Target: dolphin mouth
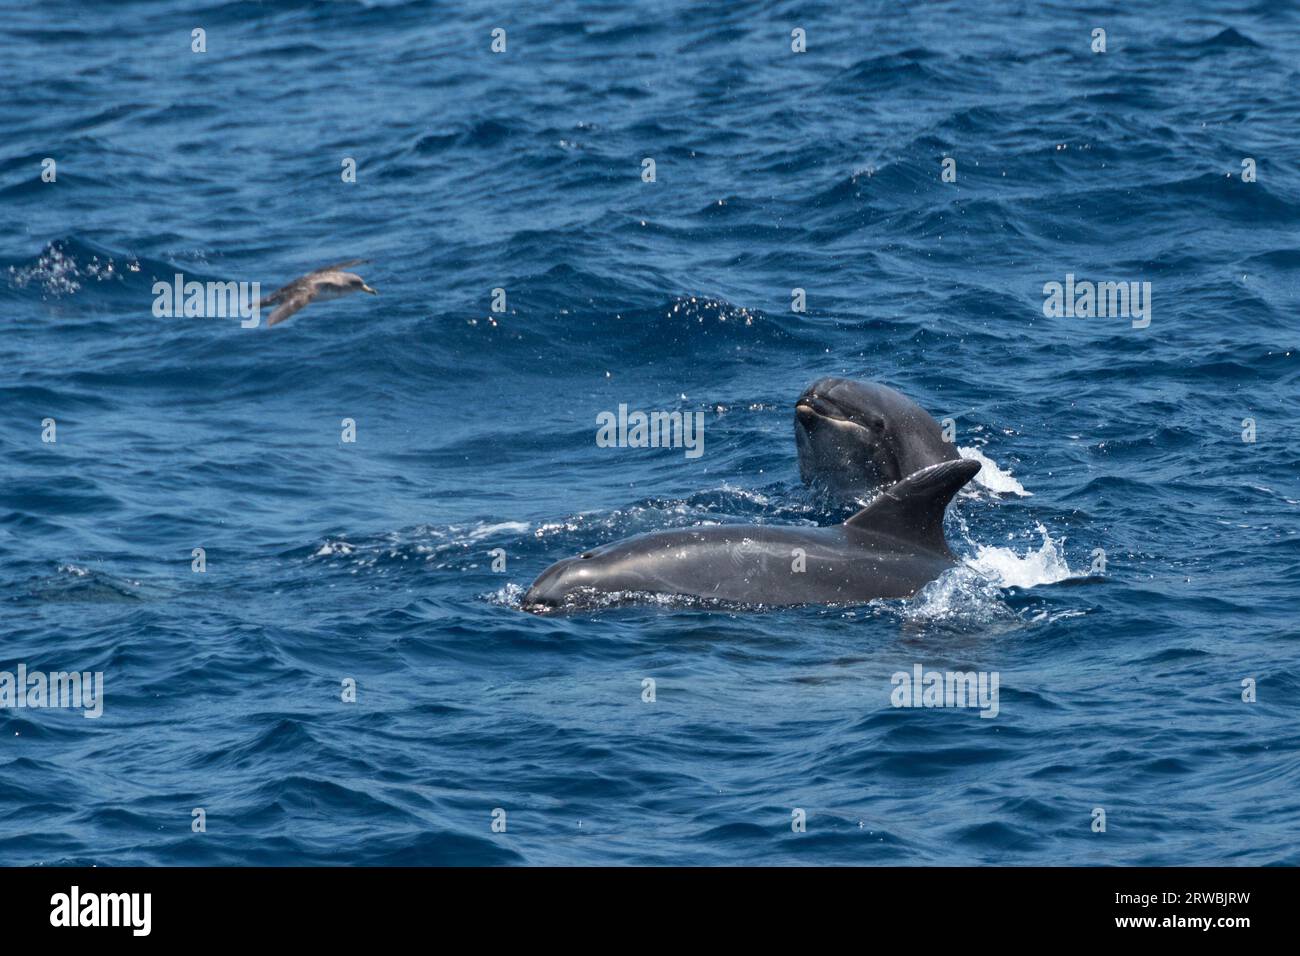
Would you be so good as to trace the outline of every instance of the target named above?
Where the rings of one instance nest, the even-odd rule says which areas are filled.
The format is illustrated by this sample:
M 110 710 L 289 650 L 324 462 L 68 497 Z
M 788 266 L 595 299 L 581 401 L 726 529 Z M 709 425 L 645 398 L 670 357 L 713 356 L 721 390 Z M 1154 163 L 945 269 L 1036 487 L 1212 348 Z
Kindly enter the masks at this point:
M 520 601 L 519 610 L 528 613 L 541 616 L 557 614 L 563 610 L 564 604 L 561 596 L 535 582 L 525 593 Z
M 801 396 L 796 402 L 795 409 L 797 420 L 807 421 L 817 419 L 823 419 L 839 422 L 852 423 L 850 414 L 839 404 L 824 396 L 814 393 Z
M 540 616 L 544 616 L 557 614 L 561 607 L 557 604 L 531 598 L 530 595 L 525 595 L 520 605 L 519 609 L 524 612 Z
M 520 610 L 537 615 L 553 614 L 563 610 L 569 598 L 570 589 L 565 582 L 565 572 L 577 561 L 582 559 L 567 558 L 556 562 L 544 570 L 526 591 L 520 603 Z

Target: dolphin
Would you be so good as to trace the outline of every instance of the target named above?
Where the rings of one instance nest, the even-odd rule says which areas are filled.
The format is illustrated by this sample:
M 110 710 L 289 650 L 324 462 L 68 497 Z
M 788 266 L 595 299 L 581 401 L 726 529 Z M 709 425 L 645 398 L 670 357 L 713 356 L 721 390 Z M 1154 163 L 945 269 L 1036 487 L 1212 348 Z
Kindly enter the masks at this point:
M 883 385 L 829 377 L 816 381 L 802 393 L 795 405 L 795 429 L 801 479 L 806 484 L 826 491 L 837 504 L 861 505 L 878 491 L 934 463 L 961 460 L 952 443 L 944 441 L 939 424 L 922 408 L 898 391 Z
M 931 465 L 888 488 L 842 525 L 827 527 L 747 525 L 722 525 L 649 533 L 619 541 L 555 563 L 536 579 L 520 603 L 523 610 L 542 614 L 641 601 L 658 596 L 691 597 L 731 605 L 781 606 L 861 603 L 872 599 L 909 597 L 956 562 L 944 538 L 942 526 L 946 505 L 979 470 L 979 462 L 962 459 Z

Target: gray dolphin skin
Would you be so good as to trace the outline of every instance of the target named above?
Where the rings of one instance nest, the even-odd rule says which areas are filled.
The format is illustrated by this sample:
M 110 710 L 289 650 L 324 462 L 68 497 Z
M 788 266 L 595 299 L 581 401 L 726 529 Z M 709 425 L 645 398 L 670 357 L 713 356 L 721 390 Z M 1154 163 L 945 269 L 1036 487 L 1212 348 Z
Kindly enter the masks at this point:
M 943 440 L 941 427 L 924 409 L 898 391 L 880 384 L 829 377 L 814 382 L 797 400 L 795 408 L 795 428 L 801 478 L 806 484 L 827 492 L 839 504 L 863 504 L 878 491 L 922 469 L 940 462 L 961 460 L 953 444 Z
M 932 465 L 890 487 L 842 525 L 828 527 L 725 525 L 650 533 L 616 542 L 554 564 L 538 577 L 520 603 L 523 610 L 542 614 L 645 601 L 649 595 L 691 597 L 735 605 L 780 606 L 859 603 L 878 598 L 907 598 L 956 562 L 941 530 L 946 506 L 959 489 L 979 471 L 979 462 L 961 459 Z

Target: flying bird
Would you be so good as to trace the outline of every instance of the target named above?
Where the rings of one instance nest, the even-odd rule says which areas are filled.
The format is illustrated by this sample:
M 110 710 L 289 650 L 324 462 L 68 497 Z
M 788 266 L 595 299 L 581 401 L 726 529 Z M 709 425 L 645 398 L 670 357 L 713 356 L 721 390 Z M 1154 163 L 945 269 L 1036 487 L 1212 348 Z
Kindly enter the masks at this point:
M 313 302 L 332 300 L 353 292 L 361 291 L 374 295 L 379 294 L 358 275 L 342 270 L 370 261 L 363 259 L 353 259 L 323 267 L 294 280 L 260 301 L 260 306 L 272 305 L 276 307 L 267 321 L 268 327 L 284 321 Z

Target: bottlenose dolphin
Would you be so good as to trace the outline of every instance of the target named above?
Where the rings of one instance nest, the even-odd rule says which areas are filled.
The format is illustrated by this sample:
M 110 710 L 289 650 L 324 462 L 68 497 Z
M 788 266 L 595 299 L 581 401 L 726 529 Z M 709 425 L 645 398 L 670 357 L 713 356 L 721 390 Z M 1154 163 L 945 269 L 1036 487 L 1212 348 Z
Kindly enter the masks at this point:
M 829 527 L 725 525 L 649 533 L 616 542 L 554 564 L 540 575 L 523 597 L 522 608 L 538 614 L 646 600 L 653 595 L 686 596 L 732 604 L 779 606 L 865 602 L 870 599 L 908 597 L 956 562 L 943 536 L 942 523 L 947 503 L 981 468 L 977 461 L 963 459 L 931 465 L 890 487 L 842 525 Z
M 896 390 L 883 385 L 830 377 L 817 380 L 798 398 L 795 408 L 795 428 L 801 478 L 806 484 L 827 492 L 838 504 L 862 504 L 878 491 L 932 464 L 961 459 L 952 443 L 944 441 L 939 424 L 920 406 Z

